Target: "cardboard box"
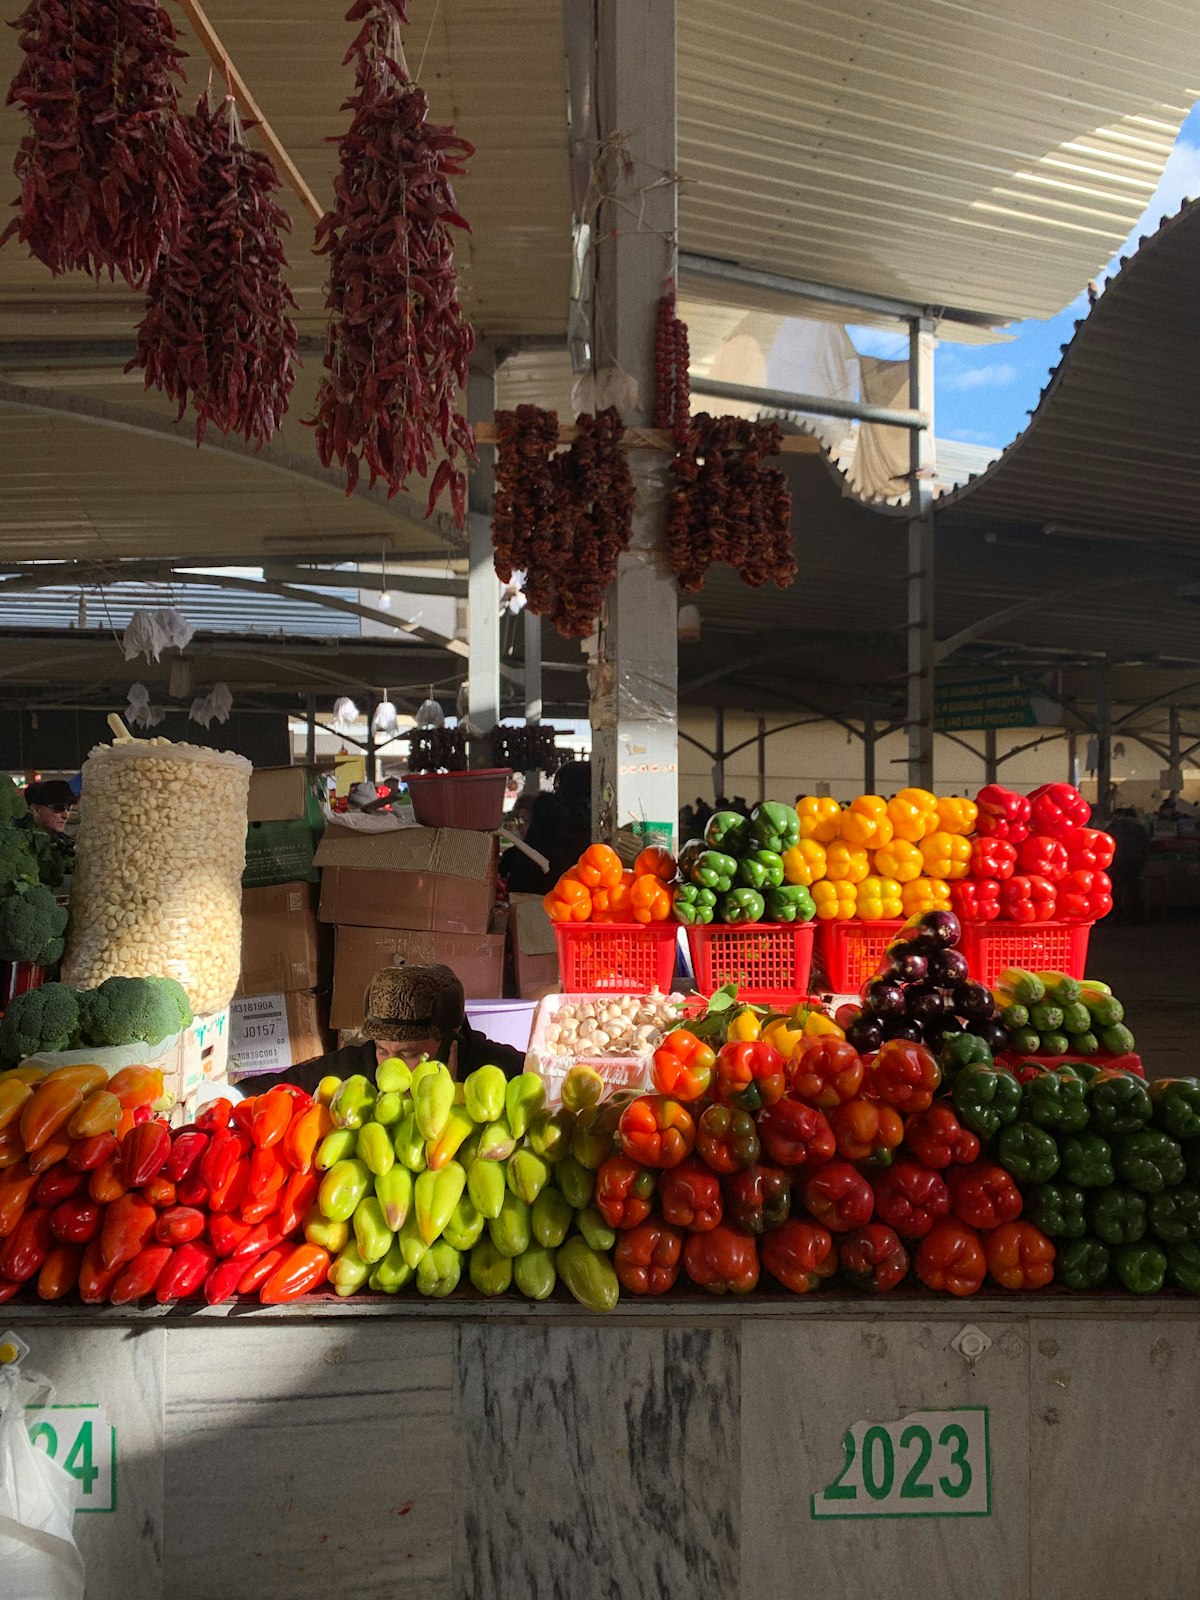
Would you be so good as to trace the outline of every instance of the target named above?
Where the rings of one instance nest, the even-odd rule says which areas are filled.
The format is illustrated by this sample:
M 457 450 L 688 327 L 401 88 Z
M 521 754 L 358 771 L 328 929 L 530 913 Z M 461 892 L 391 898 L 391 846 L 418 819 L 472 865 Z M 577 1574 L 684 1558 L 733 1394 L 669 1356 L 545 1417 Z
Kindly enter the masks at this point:
M 332 1047 L 332 1036 L 328 1027 L 328 1006 L 321 996 L 308 992 L 279 993 L 235 998 L 230 1007 L 230 1068 L 237 1077 L 280 1072 L 297 1063 L 308 1061 L 325 1053 Z
M 376 971 L 389 966 L 444 964 L 456 972 L 468 998 L 493 998 L 502 995 L 505 942 L 504 936 L 470 935 L 376 927 L 339 926 L 336 933 L 333 994 L 329 1024 L 336 1029 L 355 1029 L 362 1021 L 365 992 Z
M 330 931 L 317 921 L 317 886 L 306 883 L 292 883 L 243 890 L 242 899 L 242 967 L 238 996 L 253 996 L 310 990 L 327 983 L 331 960 Z
M 560 982 L 556 943 L 551 922 L 540 896 L 518 894 L 509 897 L 508 931 L 517 993 L 523 999 L 537 999 L 559 988 Z
M 247 817 L 250 823 L 306 819 L 315 827 L 323 823 L 322 803 L 326 792 L 325 773 L 317 767 L 291 766 L 287 767 L 259 767 L 252 772 L 249 784 Z
M 243 888 L 253 888 L 297 882 L 317 882 L 320 876 L 313 859 L 324 828 L 324 777 L 314 768 L 292 767 L 288 768 L 261 768 L 251 773 L 248 804 L 248 825 Z
M 498 844 L 494 835 L 464 830 L 404 828 L 381 833 L 361 833 L 332 824 L 326 831 L 314 860 L 323 872 L 319 919 L 336 925 L 486 935 L 493 906 Z
M 230 1036 L 230 1009 L 226 1008 L 218 1012 L 195 1017 L 191 1026 L 180 1034 L 172 1050 L 170 1060 L 154 1061 L 163 1068 L 164 1088 L 176 1101 L 171 1120 L 188 1121 L 195 1107 L 198 1090 L 206 1083 L 226 1083 L 228 1076 Z

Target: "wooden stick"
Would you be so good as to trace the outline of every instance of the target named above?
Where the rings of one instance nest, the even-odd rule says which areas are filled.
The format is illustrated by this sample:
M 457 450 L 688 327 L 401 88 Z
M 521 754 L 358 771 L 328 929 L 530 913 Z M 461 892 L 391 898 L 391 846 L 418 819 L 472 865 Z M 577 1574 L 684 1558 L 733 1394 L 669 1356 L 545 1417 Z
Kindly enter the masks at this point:
M 626 429 L 623 442 L 626 448 L 674 451 L 675 443 L 672 431 L 667 429 L 647 429 L 630 427 Z M 821 448 L 820 441 L 812 435 L 785 435 L 781 442 L 781 453 L 787 455 L 801 455 L 818 454 Z M 473 426 L 477 442 L 483 445 L 496 445 L 499 441 L 499 429 L 495 423 L 480 423 Z M 559 425 L 558 436 L 559 442 L 565 444 L 574 441 L 578 435 L 578 429 L 573 425 Z
M 281 177 L 290 187 L 315 222 L 320 222 L 324 209 L 267 120 L 245 81 L 230 58 L 219 36 L 198 0 L 178 0 L 181 9 L 191 24 L 199 40 L 216 68 L 227 75 L 232 93 L 243 116 L 257 124 L 257 132 Z

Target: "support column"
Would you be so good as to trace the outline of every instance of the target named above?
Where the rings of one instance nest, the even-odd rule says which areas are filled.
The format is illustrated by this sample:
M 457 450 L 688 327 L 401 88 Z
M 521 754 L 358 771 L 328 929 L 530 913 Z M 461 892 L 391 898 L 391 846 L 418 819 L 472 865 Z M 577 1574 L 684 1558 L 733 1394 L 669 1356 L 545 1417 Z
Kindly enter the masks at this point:
M 373 784 L 377 781 L 376 736 L 374 721 L 375 712 L 378 702 L 373 691 L 368 697 L 366 719 L 367 723 L 364 767 L 366 781 Z
M 715 749 L 712 776 L 715 804 L 725 793 L 725 712 L 723 707 L 717 707 L 715 715 Z
M 996 782 L 998 767 L 996 729 L 989 728 L 984 731 L 984 749 L 985 783 L 992 784 Z
M 766 799 L 766 717 L 759 716 L 757 726 L 757 759 L 758 803 L 762 804 Z
M 868 706 L 864 712 L 863 725 L 863 756 L 864 794 L 875 794 L 876 776 L 876 727 L 874 710 Z
M 1066 781 L 1070 784 L 1077 787 L 1079 782 L 1079 766 L 1077 733 L 1073 730 L 1068 730 L 1067 735 L 1068 757 L 1068 769 Z
M 915 317 L 910 324 L 909 377 L 909 408 L 925 413 L 929 426 L 910 431 L 910 521 L 908 526 L 907 693 L 908 783 L 928 788 L 933 784 L 935 636 L 934 632 L 935 558 L 932 488 L 934 467 L 933 376 L 936 341 L 932 319 Z
M 612 369 L 637 382 L 637 400 L 621 410 L 626 425 L 647 426 L 653 418 L 655 322 L 658 302 L 676 269 L 676 211 L 675 0 L 596 0 L 595 97 L 599 139 L 588 148 L 606 199 L 598 218 L 593 320 L 593 369 L 598 378 Z M 592 665 L 591 700 L 594 823 L 601 838 L 637 820 L 678 826 L 677 588 L 665 554 L 667 458 L 654 452 L 628 452 L 636 489 L 632 542 L 607 597 Z
M 470 477 L 469 492 L 468 661 L 468 713 L 471 726 L 480 732 L 470 740 L 470 766 L 487 767 L 493 764 L 490 731 L 500 720 L 500 653 L 499 582 L 494 571 L 491 535 L 491 513 L 494 485 L 493 452 L 485 450 Z M 471 422 L 491 421 L 495 412 L 495 352 L 483 344 L 472 353 L 467 392 L 468 417 Z
M 537 726 L 541 723 L 543 694 L 542 679 L 542 617 L 532 614 L 527 607 L 523 614 L 524 646 L 524 685 L 525 719 L 528 726 Z M 528 769 L 524 775 L 526 789 L 536 789 L 540 781 L 540 775 L 537 769 Z
M 316 758 L 316 728 L 317 699 L 315 693 L 308 693 L 306 700 L 306 752 L 305 756 L 306 764 L 311 765 L 315 764 Z
M 1169 708 L 1169 766 L 1170 770 L 1169 791 L 1173 798 L 1178 797 L 1183 788 L 1180 717 L 1179 708 L 1172 704 Z
M 1109 793 L 1112 783 L 1111 744 L 1111 719 L 1109 699 L 1109 673 L 1107 659 L 1097 667 L 1097 717 L 1096 722 L 1097 744 L 1097 812 L 1102 819 L 1107 821 L 1109 816 Z

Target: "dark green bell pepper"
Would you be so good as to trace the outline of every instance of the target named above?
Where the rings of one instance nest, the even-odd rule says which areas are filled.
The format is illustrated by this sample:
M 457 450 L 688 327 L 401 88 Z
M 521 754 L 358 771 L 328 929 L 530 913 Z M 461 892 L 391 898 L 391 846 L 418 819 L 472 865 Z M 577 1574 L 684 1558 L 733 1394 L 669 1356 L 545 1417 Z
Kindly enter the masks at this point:
M 1002 1129 L 993 1143 L 993 1153 L 998 1163 L 1021 1183 L 1043 1183 L 1052 1178 L 1059 1169 L 1060 1155 L 1057 1143 L 1052 1134 L 1030 1122 L 1017 1122 Z
M 1200 1244 L 1200 1191 L 1190 1186 L 1182 1186 L 1153 1195 L 1149 1203 L 1149 1218 L 1151 1231 L 1159 1241 L 1167 1245 L 1188 1244 Z
M 1139 1078 L 1125 1072 L 1102 1072 L 1086 1087 L 1091 1127 L 1105 1137 L 1134 1132 L 1148 1124 L 1152 1114 L 1152 1105 L 1146 1086 Z
M 713 850 L 706 850 L 697 855 L 690 868 L 691 881 L 696 887 L 708 889 L 718 894 L 726 892 L 731 888 L 737 873 L 738 862 L 735 857 Z
M 1024 1218 L 1051 1238 L 1080 1239 L 1088 1232 L 1085 1205 L 1085 1192 L 1074 1184 L 1058 1181 L 1035 1184 L 1024 1190 Z
M 1187 1173 L 1181 1145 L 1167 1133 L 1151 1128 L 1144 1128 L 1132 1133 L 1119 1135 L 1113 1140 L 1114 1162 L 1118 1177 L 1132 1188 L 1143 1193 L 1157 1194 L 1182 1182 Z
M 767 921 L 783 923 L 812 921 L 815 916 L 815 906 L 809 889 L 803 885 L 783 885 L 767 889 L 765 896 Z
M 728 925 L 749 925 L 763 920 L 766 908 L 764 896 L 756 890 L 742 887 L 730 891 L 722 896 L 719 902 L 717 920 Z
M 1055 1275 L 1057 1280 L 1070 1290 L 1083 1291 L 1098 1289 L 1107 1282 L 1112 1260 L 1110 1246 L 1090 1235 L 1072 1240 L 1057 1251 L 1055 1265 Z
M 712 850 L 737 857 L 750 849 L 750 825 L 747 819 L 739 813 L 726 810 L 715 812 L 706 825 L 704 837 L 706 845 Z
M 1065 1180 L 1084 1188 L 1106 1188 L 1116 1183 L 1110 1143 L 1097 1134 L 1084 1133 L 1076 1135 L 1066 1135 L 1060 1138 L 1061 1175 Z
M 1200 1137 L 1200 1080 L 1193 1078 L 1156 1080 L 1148 1088 L 1153 1110 L 1153 1123 L 1175 1139 L 1182 1140 Z
M 759 849 L 742 858 L 739 864 L 737 879 L 738 885 L 760 890 L 777 888 L 784 883 L 784 863 L 781 855 L 766 849 Z
M 1103 1074 L 1104 1069 L 1094 1062 L 1073 1060 L 1068 1062 L 1064 1062 L 1054 1069 L 1057 1072 L 1068 1073 L 1083 1079 L 1086 1084 L 1090 1083 Z
M 1022 1090 L 1023 1116 L 1039 1127 L 1063 1133 L 1078 1133 L 1088 1125 L 1089 1112 L 1083 1080 L 1071 1075 L 1049 1072 L 1030 1079 Z
M 975 1065 L 992 1067 L 993 1057 L 991 1048 L 986 1040 L 969 1032 L 954 1032 L 946 1035 L 939 1055 L 939 1062 L 945 1083 L 964 1068 Z
M 692 883 L 686 883 L 677 888 L 672 899 L 675 919 L 686 926 L 707 925 L 713 921 L 717 900 L 714 890 L 699 887 Z
M 1147 1229 L 1147 1207 L 1145 1199 L 1141 1195 L 1127 1189 L 1110 1187 L 1092 1192 L 1087 1198 L 1087 1210 L 1090 1229 L 1101 1239 L 1114 1246 L 1136 1243 L 1144 1237 Z
M 751 816 L 750 829 L 752 842 L 757 848 L 780 854 L 795 845 L 800 837 L 800 825 L 798 813 L 793 806 L 778 802 L 763 802 L 754 809 Z
M 963 1069 L 956 1078 L 953 1090 L 954 1108 L 961 1123 L 983 1138 L 990 1138 L 1002 1128 L 1016 1121 L 1021 1107 L 1021 1086 L 1013 1074 L 981 1065 L 973 1065 Z
M 1145 1242 L 1127 1244 L 1116 1251 L 1115 1264 L 1117 1274 L 1124 1287 L 1131 1292 L 1143 1294 L 1160 1292 L 1164 1284 L 1167 1267 L 1166 1253 L 1156 1244 Z
M 1189 1242 L 1168 1247 L 1167 1253 L 1168 1273 L 1172 1282 L 1185 1291 L 1192 1294 L 1200 1294 L 1200 1243 Z

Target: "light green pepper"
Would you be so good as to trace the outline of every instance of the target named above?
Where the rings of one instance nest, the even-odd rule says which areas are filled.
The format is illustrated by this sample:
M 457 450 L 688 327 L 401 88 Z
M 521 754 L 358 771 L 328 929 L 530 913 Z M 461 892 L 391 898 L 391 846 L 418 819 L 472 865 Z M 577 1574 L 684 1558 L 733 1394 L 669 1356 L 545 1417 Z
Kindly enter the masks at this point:
M 369 1287 L 378 1292 L 394 1294 L 407 1285 L 413 1278 L 414 1270 L 405 1260 L 398 1241 L 394 1241 L 384 1258 L 377 1263 L 369 1279 Z
M 387 1128 L 376 1121 L 366 1122 L 358 1131 L 356 1154 L 367 1166 L 374 1176 L 378 1177 L 389 1171 L 395 1163 L 395 1154 L 391 1137 Z
M 397 1233 L 396 1240 L 404 1261 L 411 1269 L 415 1269 L 429 1247 L 421 1237 L 417 1224 L 415 1210 L 412 1210 Z
M 324 1137 L 316 1152 L 314 1164 L 318 1171 L 326 1172 L 342 1160 L 352 1158 L 355 1154 L 357 1146 L 357 1131 L 352 1129 L 335 1128 Z
M 422 1076 L 414 1085 L 413 1098 L 417 1129 L 426 1141 L 436 1143 L 440 1138 L 449 1120 L 455 1101 L 455 1084 L 446 1068 L 438 1064 L 435 1070 Z
M 360 1201 L 372 1186 L 372 1175 L 361 1159 L 341 1159 L 325 1173 L 318 1192 L 318 1205 L 323 1215 L 330 1221 L 349 1221 Z
M 599 1313 L 609 1312 L 616 1306 L 619 1296 L 619 1281 L 610 1259 L 588 1245 L 585 1239 L 579 1235 L 572 1235 L 556 1253 L 556 1266 L 560 1277 L 572 1296 L 588 1310 Z
M 335 1259 L 329 1268 L 328 1279 L 333 1285 L 337 1294 L 343 1297 L 352 1295 L 367 1282 L 371 1268 L 362 1258 L 355 1243 L 351 1241 Z
M 468 1172 L 467 1178 L 468 1190 L 475 1206 L 486 1219 L 493 1219 L 499 1216 L 506 1190 L 506 1174 L 504 1165 L 494 1161 L 486 1161 L 481 1159 L 474 1162 Z
M 427 1297 L 442 1298 L 451 1294 L 460 1282 L 462 1257 L 459 1252 L 444 1240 L 438 1240 L 430 1248 L 418 1264 L 416 1271 L 418 1292 Z
M 555 1164 L 570 1151 L 575 1118 L 573 1113 L 561 1108 L 551 1112 L 544 1110 L 531 1119 L 527 1132 L 528 1143 L 535 1153 L 543 1157 L 551 1164 Z
M 477 1155 L 477 1160 L 504 1162 L 514 1152 L 516 1140 L 506 1117 L 501 1117 L 484 1128 L 481 1132 Z
M 387 1092 L 379 1096 L 375 1103 L 373 1114 L 375 1122 L 387 1127 L 394 1127 L 400 1120 L 406 1109 L 411 1109 L 411 1101 L 408 1096 L 395 1092 Z
M 361 1199 L 353 1215 L 354 1235 L 359 1254 L 364 1261 L 372 1265 L 386 1255 L 393 1242 L 393 1231 L 388 1227 L 380 1201 L 372 1194 Z
M 415 1112 L 410 1111 L 401 1118 L 395 1128 L 393 1144 L 397 1160 L 411 1172 L 418 1173 L 424 1170 L 427 1164 L 426 1143 L 416 1126 Z
M 531 1227 L 534 1238 L 539 1245 L 549 1249 L 557 1248 L 565 1239 L 573 1221 L 573 1209 L 558 1189 L 552 1185 L 546 1185 L 531 1204 Z
M 425 1171 L 418 1176 L 414 1185 L 414 1211 L 420 1236 L 430 1246 L 441 1235 L 465 1189 L 466 1173 L 456 1162 L 452 1161 L 438 1171 Z
M 374 1184 L 375 1194 L 382 1208 L 387 1227 L 394 1232 L 400 1228 L 408 1216 L 412 1206 L 414 1183 L 413 1174 L 404 1166 L 396 1164 L 387 1172 L 376 1176 Z
M 530 1206 L 511 1192 L 504 1195 L 499 1217 L 487 1220 L 488 1234 L 496 1248 L 505 1256 L 516 1257 L 529 1247 L 531 1240 Z
M 475 1122 L 482 1124 L 494 1122 L 504 1113 L 507 1082 L 501 1069 L 493 1065 L 485 1065 L 470 1074 L 463 1083 L 465 1109 Z
M 616 1232 L 608 1226 L 599 1210 L 595 1206 L 589 1205 L 576 1214 L 576 1224 L 585 1242 L 594 1250 L 604 1253 L 611 1252 L 616 1244 Z
M 479 1293 L 492 1297 L 504 1294 L 511 1286 L 513 1274 L 513 1261 L 499 1252 L 489 1238 L 481 1238 L 471 1251 L 469 1262 L 469 1274 L 471 1283 Z
M 595 1173 L 581 1165 L 572 1154 L 568 1154 L 556 1167 L 554 1175 L 555 1184 L 569 1204 L 575 1209 L 581 1209 L 590 1203 L 595 1188 Z
M 550 1176 L 550 1167 L 543 1157 L 523 1145 L 515 1151 L 506 1164 L 506 1179 L 509 1190 L 528 1205 L 532 1204 L 545 1186 Z
M 389 1057 L 377 1065 L 375 1077 L 377 1089 L 381 1095 L 393 1093 L 404 1095 L 411 1090 L 412 1072 L 405 1061 L 398 1057 Z
M 530 1122 L 545 1106 L 545 1086 L 539 1075 L 526 1072 L 509 1081 L 506 1086 L 505 1105 L 508 1123 L 514 1137 L 518 1139 L 524 1134 Z
M 527 1298 L 534 1300 L 545 1300 L 553 1292 L 557 1279 L 554 1254 L 551 1250 L 537 1244 L 532 1245 L 513 1261 L 513 1277 L 519 1291 Z
M 443 1240 L 460 1252 L 468 1252 L 474 1247 L 483 1232 L 486 1220 L 473 1203 L 468 1193 L 464 1191 L 442 1233 Z
M 363 1074 L 354 1074 L 343 1081 L 330 1106 L 330 1113 L 336 1128 L 359 1129 L 370 1116 L 376 1099 L 375 1086 Z

